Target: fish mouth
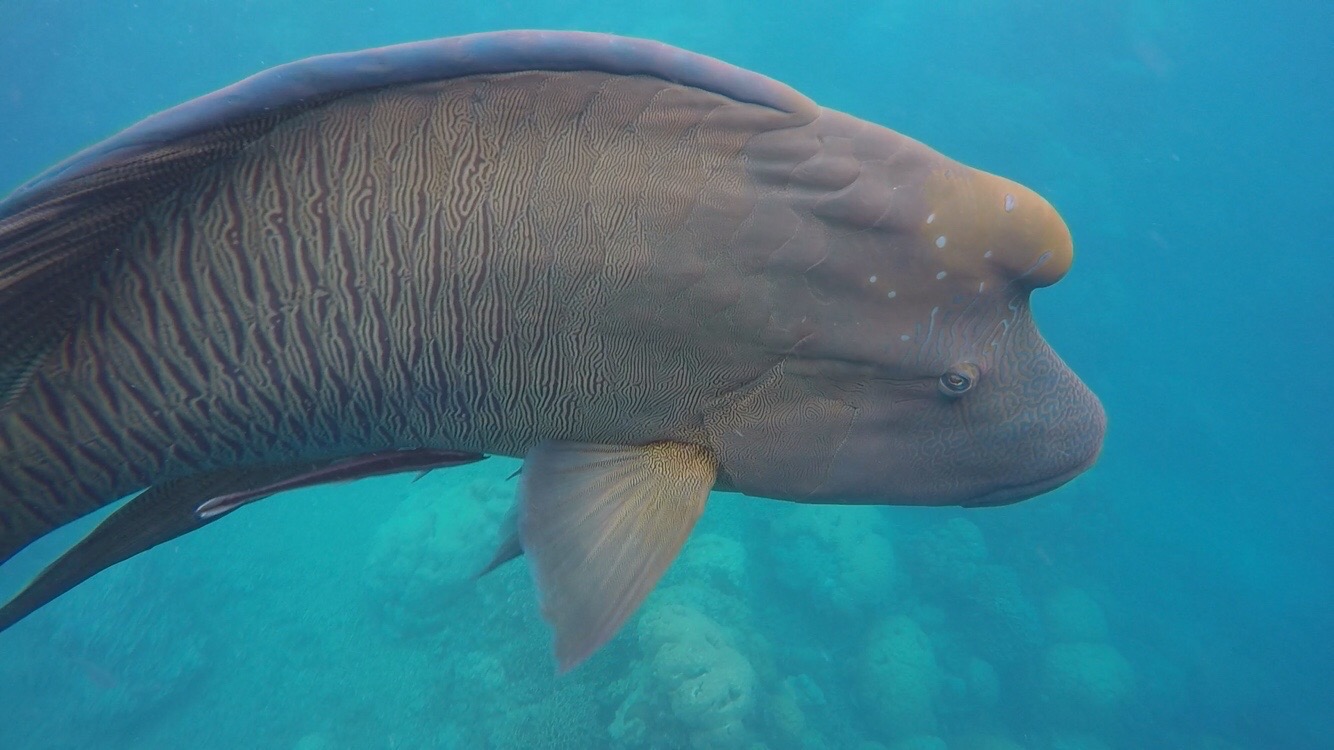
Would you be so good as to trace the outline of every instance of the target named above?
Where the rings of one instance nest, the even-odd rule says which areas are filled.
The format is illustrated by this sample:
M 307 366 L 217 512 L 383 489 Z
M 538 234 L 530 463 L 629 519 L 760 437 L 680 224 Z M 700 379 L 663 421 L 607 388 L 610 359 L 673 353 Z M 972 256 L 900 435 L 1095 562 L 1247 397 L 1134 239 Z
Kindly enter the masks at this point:
M 1101 445 L 1080 464 L 1063 473 L 1034 482 L 1001 488 L 961 502 L 961 507 L 992 507 L 1013 504 L 1052 491 L 1069 482 L 1090 468 L 1097 460 L 1101 452 Z
M 1087 388 L 1082 388 L 1090 408 L 1088 418 L 1071 431 L 1077 436 L 1071 442 L 1083 449 L 1070 450 L 1052 447 L 1062 453 L 1058 461 L 1063 461 L 1083 453 L 1082 458 L 1065 471 L 1031 482 L 1003 486 L 959 503 L 965 507 L 985 507 L 1011 504 L 1049 492 L 1067 483 L 1086 471 L 1096 463 L 1102 453 L 1107 429 L 1106 413 L 1101 403 Z M 1059 441 L 1055 445 L 1060 445 L 1066 441 Z

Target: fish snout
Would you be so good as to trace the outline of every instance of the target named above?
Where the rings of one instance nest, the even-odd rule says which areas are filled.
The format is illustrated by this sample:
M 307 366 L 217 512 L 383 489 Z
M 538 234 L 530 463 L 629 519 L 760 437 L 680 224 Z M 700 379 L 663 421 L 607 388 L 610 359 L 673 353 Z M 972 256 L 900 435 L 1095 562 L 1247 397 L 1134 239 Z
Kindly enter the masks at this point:
M 1089 414 L 1088 425 L 1084 432 L 1084 438 L 1082 442 L 1084 459 L 1073 473 L 1078 474 L 1092 467 L 1101 454 L 1107 427 L 1107 418 L 1105 410 L 1100 399 L 1086 388 Z
M 1050 466 L 1051 476 L 1039 492 L 1045 492 L 1065 484 L 1093 466 L 1100 455 L 1106 430 L 1106 413 L 1099 399 L 1081 382 L 1076 381 L 1079 394 L 1076 405 L 1055 425 L 1050 438 Z
M 1009 444 L 1000 446 L 1012 457 L 1028 456 L 1017 464 L 1024 467 L 1012 481 L 963 504 L 967 506 L 991 506 L 1015 503 L 1053 490 L 1069 482 L 1093 466 L 1101 453 L 1107 425 L 1107 416 L 1101 400 L 1081 381 L 1070 372 L 1067 382 L 1049 397 L 1046 409 L 1040 411 L 1037 418 L 1031 421 L 1020 420 L 1014 424 Z

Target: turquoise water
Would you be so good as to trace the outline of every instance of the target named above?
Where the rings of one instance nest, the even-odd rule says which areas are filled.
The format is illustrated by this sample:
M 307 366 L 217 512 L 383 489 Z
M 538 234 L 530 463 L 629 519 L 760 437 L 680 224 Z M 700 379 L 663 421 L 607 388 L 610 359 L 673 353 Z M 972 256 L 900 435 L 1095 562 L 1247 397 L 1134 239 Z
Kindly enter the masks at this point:
M 1334 574 L 1329 375 L 1334 369 L 1328 217 L 1334 205 L 1334 15 L 1316 2 L 1004 0 L 819 3 L 767 2 L 524 3 L 366 2 L 7 0 L 0 4 L 0 193 L 75 150 L 158 110 L 280 62 L 324 52 L 507 27 L 575 28 L 654 37 L 770 74 L 830 106 L 907 133 L 957 159 L 1029 184 L 1060 208 L 1076 237 L 1077 263 L 1065 281 L 1035 294 L 1036 317 L 1049 341 L 1104 400 L 1112 422 L 1103 459 L 1092 472 L 1051 495 L 997 510 L 806 507 L 718 494 L 679 561 L 623 633 L 582 668 L 557 679 L 526 567 L 518 562 L 476 585 L 470 581 L 512 496 L 514 462 L 496 460 L 425 477 L 375 480 L 280 496 L 114 568 L 0 635 L 0 748 L 316 748 L 723 747 L 927 749 L 1320 748 L 1333 736 Z M 0 593 L 11 592 L 87 523 L 44 539 L 0 571 Z

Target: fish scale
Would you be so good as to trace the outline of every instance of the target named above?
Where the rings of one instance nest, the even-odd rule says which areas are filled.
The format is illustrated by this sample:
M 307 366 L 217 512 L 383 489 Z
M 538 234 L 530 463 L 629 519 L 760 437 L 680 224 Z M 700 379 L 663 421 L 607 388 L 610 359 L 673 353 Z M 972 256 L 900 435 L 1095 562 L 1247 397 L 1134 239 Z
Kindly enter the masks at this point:
M 564 669 L 578 663 L 615 632 L 668 566 L 715 488 L 792 501 L 969 505 L 1014 502 L 1067 482 L 1095 461 L 1106 422 L 1099 402 L 1038 336 L 1027 301 L 1031 290 L 1060 280 L 1073 258 L 1069 232 L 1051 205 L 1021 185 L 956 163 L 906 136 L 818 105 L 768 78 L 652 42 L 576 32 L 500 32 L 317 58 L 281 67 L 158 115 L 66 161 L 0 204 L 0 488 L 0 562 L 46 532 L 131 493 L 148 488 L 38 577 L 0 616 L 2 628 L 100 569 L 283 489 L 505 455 L 525 458 L 518 499 L 494 565 L 527 554 Z

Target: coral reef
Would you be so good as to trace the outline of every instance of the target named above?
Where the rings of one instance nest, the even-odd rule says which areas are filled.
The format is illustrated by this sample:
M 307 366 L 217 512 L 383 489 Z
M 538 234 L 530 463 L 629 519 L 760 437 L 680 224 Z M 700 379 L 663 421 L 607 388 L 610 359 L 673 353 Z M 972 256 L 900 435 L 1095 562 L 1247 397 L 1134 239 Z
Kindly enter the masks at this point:
M 614 705 L 613 696 L 624 691 L 626 680 L 622 679 L 626 660 L 623 650 L 615 648 L 597 656 L 571 673 L 557 675 L 550 654 L 549 635 L 535 623 L 517 628 L 512 617 L 486 617 L 477 625 L 491 636 L 472 649 L 447 658 L 455 666 L 443 681 L 448 691 L 442 702 L 449 705 L 451 715 L 464 719 L 453 731 L 455 739 L 428 747 L 483 747 L 508 750 L 532 748 L 558 748 L 577 749 L 608 746 L 608 718 Z M 440 643 L 448 654 L 454 637 Z
M 747 551 L 744 545 L 732 538 L 721 534 L 705 532 L 695 535 L 688 540 L 680 555 L 671 568 L 670 580 L 688 581 L 693 584 L 733 597 L 744 597 L 748 583 L 747 564 Z
M 960 592 L 961 623 L 973 647 L 978 654 L 998 665 L 1010 664 L 1031 655 L 1042 642 L 1041 622 L 1036 609 L 1023 594 L 1018 574 L 1010 567 L 989 563 L 976 565 L 971 576 Z
M 352 586 L 352 602 L 365 606 L 364 633 L 412 636 L 381 638 L 378 648 L 395 649 L 404 674 L 434 674 L 431 692 L 419 696 L 382 693 L 383 701 L 404 704 L 403 710 L 376 708 L 364 727 L 345 721 L 292 733 L 286 746 L 331 747 L 366 741 L 372 724 L 430 715 L 434 706 L 449 705 L 448 719 L 395 733 L 390 746 L 610 748 L 633 750 L 799 748 L 863 748 L 873 750 L 1016 750 L 1019 729 L 1029 750 L 1106 747 L 1136 688 L 1129 664 L 1108 643 L 1103 609 L 1083 590 L 1069 586 L 1050 590 L 1036 609 L 1024 594 L 1031 580 L 992 555 L 981 529 L 968 519 L 899 521 L 890 532 L 884 511 L 860 508 L 784 508 L 777 523 L 762 515 L 748 525 L 728 518 L 705 521 L 634 620 L 588 663 L 556 680 L 552 672 L 549 631 L 541 619 L 530 578 L 522 561 L 475 583 L 472 576 L 491 556 L 500 522 L 512 502 L 513 484 L 461 471 L 407 485 L 367 546 L 362 590 Z M 200 635 L 174 640 L 172 658 L 124 665 L 120 652 L 158 643 L 150 610 L 115 615 L 129 624 L 118 647 L 93 617 L 58 625 L 51 643 L 69 653 L 87 683 L 99 691 L 100 716 L 136 718 L 180 692 L 207 664 Z M 133 600 L 142 586 L 129 566 L 107 573 L 111 586 L 97 605 L 118 612 L 104 597 Z M 294 664 L 301 669 L 319 670 L 320 658 L 312 650 Z M 162 691 L 141 699 L 140 683 Z
M 638 617 L 637 632 L 643 660 L 637 673 L 641 681 L 621 705 L 609 730 L 618 747 L 652 748 L 673 746 L 674 741 L 701 750 L 750 747 L 754 737 L 746 723 L 755 708 L 757 687 L 754 671 L 747 657 L 735 648 L 732 637 L 707 615 L 682 603 L 655 604 Z M 666 716 L 675 738 L 667 736 L 662 730 Z
M 1045 717 L 1055 726 L 1081 728 L 1104 725 L 1116 717 L 1133 688 L 1133 671 L 1127 660 L 1111 645 L 1098 643 L 1059 643 L 1049 647 L 1042 657 L 1040 683 L 1040 699 Z
M 998 666 L 1004 666 L 1031 655 L 1042 642 L 1042 622 L 1036 609 L 1023 593 L 1018 574 L 1011 568 L 988 560 L 988 549 L 981 530 L 971 522 L 959 516 L 914 534 L 907 545 L 906 565 L 913 574 L 913 584 L 920 595 L 952 613 L 949 622 L 930 623 L 932 631 L 949 627 L 957 628 L 973 652 Z
M 1081 589 L 1069 585 L 1056 590 L 1045 599 L 1042 610 L 1043 618 L 1048 635 L 1054 642 L 1101 642 L 1107 639 L 1108 629 L 1102 609 L 1094 599 Z
M 893 599 L 899 574 L 893 547 L 883 531 L 880 511 L 875 508 L 852 506 L 803 506 L 788 509 L 774 521 L 771 528 L 776 541 L 772 548 L 779 553 L 774 560 L 774 574 L 782 585 L 823 607 L 831 607 L 842 616 L 848 617 L 875 612 Z
M 379 609 L 387 626 L 400 635 L 407 636 L 439 631 L 456 613 L 457 599 L 476 590 L 473 578 L 494 552 L 499 525 L 512 502 L 512 489 L 494 481 L 478 480 L 469 483 L 461 492 L 455 489 L 451 498 L 425 479 L 402 501 L 391 517 L 377 530 L 367 559 L 365 578 L 369 590 L 380 600 Z
M 294 746 L 292 750 L 331 750 L 333 746 L 327 735 L 323 733 L 314 732 L 302 736 Z
M 888 750 L 949 750 L 946 742 L 942 739 L 933 735 L 916 735 L 895 741 L 888 746 Z
M 667 605 L 647 613 L 639 622 L 639 637 L 642 651 L 650 656 L 653 673 L 659 685 L 669 696 L 673 714 L 686 726 L 693 748 L 740 747 L 748 735 L 744 723 L 754 704 L 755 676 L 748 659 L 733 648 L 727 635 L 711 620 L 701 613 L 680 605 Z
M 1004 736 L 990 733 L 973 733 L 962 736 L 950 738 L 950 750 L 1027 750 L 1024 746 Z
M 765 720 L 784 745 L 801 746 L 807 729 L 806 715 L 801 706 L 801 700 L 797 687 L 791 678 L 783 681 L 770 696 L 767 702 Z
M 973 707 L 984 710 L 994 708 L 1000 701 L 1000 679 L 995 669 L 990 663 L 978 658 L 971 658 L 964 670 L 964 682 L 968 703 Z
M 988 551 L 981 531 L 973 522 L 961 517 L 953 517 L 941 524 L 935 525 L 912 536 L 907 545 L 906 565 L 919 586 L 957 590 L 962 588 L 974 577 L 977 567 L 987 559 Z
M 75 589 L 61 604 L 59 611 L 64 613 L 50 633 L 50 644 L 63 658 L 75 683 L 85 694 L 76 709 L 105 728 L 106 722 L 134 721 L 183 696 L 206 671 L 208 663 L 205 630 L 187 627 L 174 602 L 161 596 L 156 589 L 163 574 L 161 556 L 151 556 L 109 569 L 99 575 L 99 586 Z
M 941 676 L 931 644 L 926 634 L 916 622 L 906 616 L 896 615 L 883 620 L 872 630 L 864 651 L 860 672 L 860 692 L 865 709 L 883 736 L 895 738 L 905 738 L 934 732 L 937 724 L 934 704 L 941 687 Z
M 1112 750 L 1112 746 L 1100 738 L 1093 735 L 1076 733 L 1059 733 L 1052 736 L 1046 746 L 1047 750 Z
M 750 617 L 750 598 L 745 592 L 752 583 L 749 575 L 748 552 L 745 546 L 731 537 L 716 533 L 705 532 L 689 539 L 678 558 L 672 565 L 648 600 L 649 604 L 680 603 L 700 611 L 719 622 L 738 626 Z
M 597 697 L 587 686 L 583 684 L 550 691 L 537 700 L 512 707 L 492 723 L 488 746 L 497 750 L 529 750 L 533 748 L 556 750 L 581 750 L 605 744 L 605 731 L 599 719 Z

